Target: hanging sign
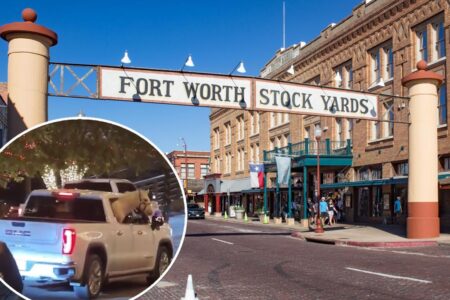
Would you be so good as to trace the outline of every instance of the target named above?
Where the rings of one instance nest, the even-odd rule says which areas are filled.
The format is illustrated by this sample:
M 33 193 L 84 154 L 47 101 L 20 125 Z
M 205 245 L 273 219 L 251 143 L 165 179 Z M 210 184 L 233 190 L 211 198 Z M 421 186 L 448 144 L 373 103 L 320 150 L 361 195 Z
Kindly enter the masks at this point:
M 141 102 L 151 102 L 167 104 L 186 105 L 278 112 L 308 115 L 317 115 L 337 117 L 378 120 L 378 100 L 376 95 L 357 91 L 322 87 L 254 78 L 235 77 L 216 74 L 186 73 L 173 71 L 129 69 L 122 68 L 100 67 L 99 98 Z
M 102 67 L 100 70 L 100 81 L 99 98 L 141 102 L 153 102 L 169 104 L 202 106 L 226 108 L 247 109 L 251 106 L 251 79 L 245 79 L 222 75 L 193 74 L 189 73 L 162 71 L 109 68 Z
M 320 115 L 336 117 L 343 117 L 367 119 L 378 119 L 377 95 L 369 94 L 349 90 L 326 88 L 292 83 L 278 82 L 267 80 L 256 80 L 256 86 L 255 90 L 256 98 L 254 109 L 261 110 L 303 114 L 308 115 Z

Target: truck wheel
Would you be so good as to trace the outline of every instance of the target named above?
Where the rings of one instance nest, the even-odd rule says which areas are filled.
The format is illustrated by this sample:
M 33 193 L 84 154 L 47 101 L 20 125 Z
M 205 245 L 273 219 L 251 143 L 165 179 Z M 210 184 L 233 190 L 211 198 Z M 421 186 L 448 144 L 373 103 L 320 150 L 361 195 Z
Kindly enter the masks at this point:
M 83 277 L 84 281 L 82 286 L 74 286 L 74 290 L 76 294 L 79 298 L 86 299 L 92 299 L 97 297 L 100 293 L 103 287 L 104 273 L 103 265 L 102 261 L 98 255 L 92 254 L 94 255 L 89 255 L 87 259 Z
M 170 252 L 166 246 L 160 246 L 158 249 L 157 255 L 154 268 L 147 278 L 147 283 L 150 284 L 154 283 L 164 272 L 168 267 L 170 264 L 172 258 Z

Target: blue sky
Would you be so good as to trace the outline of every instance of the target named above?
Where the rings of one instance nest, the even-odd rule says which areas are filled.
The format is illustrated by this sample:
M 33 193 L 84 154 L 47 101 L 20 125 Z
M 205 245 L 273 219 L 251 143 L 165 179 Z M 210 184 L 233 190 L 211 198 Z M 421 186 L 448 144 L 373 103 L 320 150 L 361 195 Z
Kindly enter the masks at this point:
M 115 0 L 103 1 L 81 0 L 75 1 L 47 0 L 43 1 L 1 0 L 0 5 L 0 25 L 21 20 L 21 11 L 29 6 L 38 12 L 37 23 L 46 26 L 59 34 L 59 43 L 51 49 L 51 61 L 58 62 L 103 65 L 119 65 L 125 49 L 129 52 L 133 67 L 171 69 L 180 69 L 188 54 L 192 54 L 196 66 L 189 71 L 220 73 L 229 73 L 240 60 L 244 60 L 248 76 L 257 76 L 264 65 L 282 45 L 282 0 L 205 0 L 189 1 L 183 0 L 161 1 L 141 0 L 119 1 Z M 189 150 L 209 150 L 209 108 L 139 103 L 132 103 L 49 97 L 49 119 L 74 116 L 82 110 L 87 116 L 108 119 L 130 127 L 146 136 L 165 152 L 181 148 L 179 138 L 184 137 Z M 286 0 L 286 45 L 313 40 L 329 23 L 336 23 L 351 14 L 352 9 L 363 0 L 342 0 L 338 1 L 324 0 Z M 0 82 L 7 81 L 7 42 L 0 42 Z

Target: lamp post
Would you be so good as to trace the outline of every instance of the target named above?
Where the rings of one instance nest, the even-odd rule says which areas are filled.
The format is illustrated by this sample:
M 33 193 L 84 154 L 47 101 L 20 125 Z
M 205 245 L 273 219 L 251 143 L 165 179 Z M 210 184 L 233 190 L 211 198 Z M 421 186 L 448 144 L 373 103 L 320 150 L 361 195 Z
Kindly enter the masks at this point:
M 315 130 L 315 136 L 317 144 L 317 181 L 316 179 L 317 187 L 317 213 L 316 226 L 315 233 L 323 233 L 324 231 L 321 221 L 320 214 L 320 198 L 321 200 L 320 193 L 320 147 L 319 145 L 321 137 L 322 131 L 320 127 L 321 126 L 317 126 Z
M 187 149 L 187 145 L 184 138 L 181 137 L 180 139 L 183 144 L 181 145 L 184 147 L 185 163 L 185 180 L 184 184 L 185 184 L 184 188 L 185 188 L 186 201 L 188 202 L 189 198 L 188 200 L 188 158 Z

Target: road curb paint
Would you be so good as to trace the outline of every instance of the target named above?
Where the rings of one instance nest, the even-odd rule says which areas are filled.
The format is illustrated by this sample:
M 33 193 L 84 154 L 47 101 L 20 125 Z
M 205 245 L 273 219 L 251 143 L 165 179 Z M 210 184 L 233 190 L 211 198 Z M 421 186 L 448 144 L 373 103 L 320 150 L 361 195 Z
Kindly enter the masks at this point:
M 355 241 L 343 241 L 341 240 L 322 237 L 313 237 L 303 234 L 300 232 L 294 232 L 290 235 L 293 237 L 305 240 L 309 242 L 321 243 L 326 244 L 330 244 L 338 246 L 352 246 L 356 247 L 377 248 L 397 248 L 418 247 L 433 246 L 437 246 L 440 244 L 436 241 L 427 240 L 423 241 L 377 241 L 373 242 Z

